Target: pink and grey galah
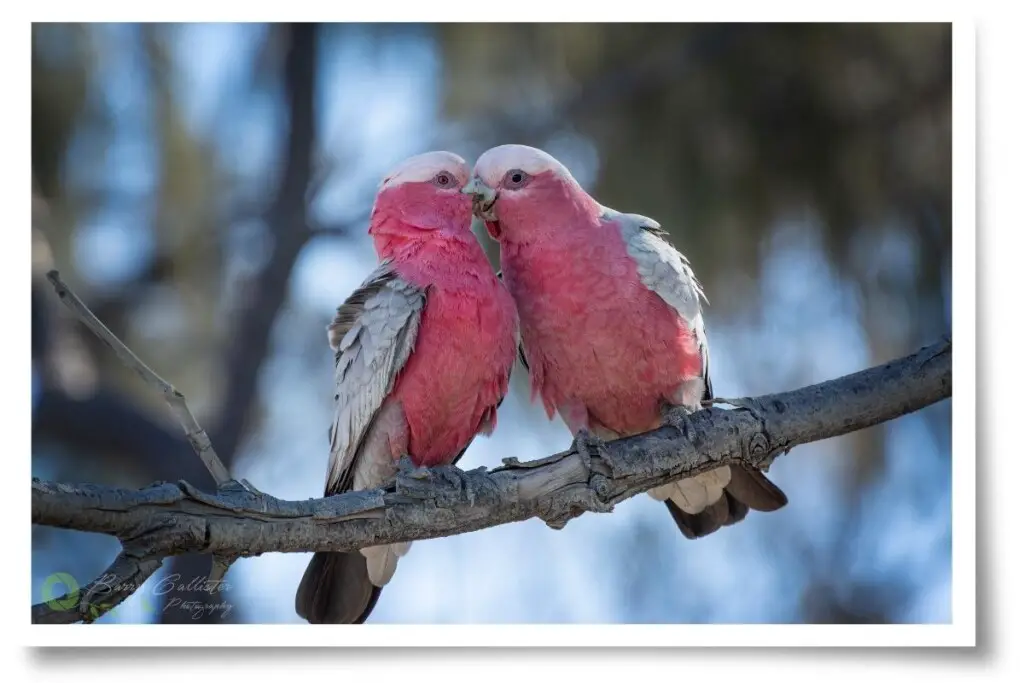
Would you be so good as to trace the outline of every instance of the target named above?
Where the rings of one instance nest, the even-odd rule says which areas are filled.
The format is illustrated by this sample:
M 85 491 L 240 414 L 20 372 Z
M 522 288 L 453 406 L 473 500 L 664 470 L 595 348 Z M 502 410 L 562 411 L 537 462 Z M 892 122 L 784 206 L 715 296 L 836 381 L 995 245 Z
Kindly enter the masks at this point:
M 655 220 L 606 208 L 589 195 L 559 161 L 541 150 L 521 145 L 504 145 L 487 150 L 476 162 L 472 178 L 462 190 L 474 196 L 474 210 L 500 245 L 501 275 L 515 301 L 519 316 L 522 356 L 529 372 L 533 395 L 541 398 L 549 419 L 557 412 L 572 433 L 607 440 L 652 430 L 663 424 L 671 407 L 680 406 L 691 413 L 712 397 L 708 347 L 701 305 L 704 294 L 686 258 L 667 241 L 667 234 Z M 650 490 L 650 496 L 665 502 L 677 526 L 688 539 L 702 537 L 743 519 L 749 510 L 774 511 L 787 504 L 786 495 L 757 469 L 732 464 Z
M 490 434 L 496 425 L 496 410 L 505 396 L 516 355 L 517 320 L 514 302 L 496 276 L 472 229 L 472 198 L 459 191 L 469 179 L 469 165 L 450 152 L 430 152 L 404 160 L 382 181 L 372 210 L 369 229 L 380 264 L 345 301 L 328 327 L 328 341 L 335 354 L 335 404 L 325 496 L 378 487 L 394 478 L 404 454 L 419 468 L 455 464 L 478 433 Z M 410 545 L 406 542 L 343 553 L 315 552 L 296 593 L 296 612 L 310 623 L 363 623 Z

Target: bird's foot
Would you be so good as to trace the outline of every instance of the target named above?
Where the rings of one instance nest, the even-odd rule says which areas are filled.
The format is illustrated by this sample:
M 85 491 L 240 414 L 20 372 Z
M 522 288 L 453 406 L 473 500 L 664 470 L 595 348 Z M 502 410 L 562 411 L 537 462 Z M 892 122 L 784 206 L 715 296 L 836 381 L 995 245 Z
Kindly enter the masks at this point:
M 482 494 L 494 487 L 488 475 L 488 469 L 484 466 L 479 467 L 472 470 L 464 470 L 454 465 L 446 465 L 435 468 L 439 475 L 451 488 L 453 492 L 462 494 L 471 506 L 475 505 Z
M 394 486 L 397 493 L 417 499 L 431 498 L 434 494 L 433 488 L 434 480 L 429 469 L 415 464 L 408 454 L 403 454 L 399 459 L 397 464 L 398 468 L 395 478 Z
M 421 480 L 429 478 L 429 472 L 428 468 L 421 467 L 415 464 L 408 454 L 403 454 L 398 461 L 398 474 L 406 477 Z
M 458 489 L 463 488 L 465 481 L 465 473 L 455 465 L 443 465 L 432 467 L 417 466 L 406 453 L 398 461 L 398 475 L 415 480 L 442 484 L 448 487 Z
M 396 491 L 418 498 L 433 498 L 441 503 L 454 503 L 464 499 L 472 506 L 489 488 L 493 488 L 485 466 L 466 471 L 454 465 L 443 465 L 429 468 L 416 466 L 406 454 L 399 461 L 399 471 L 396 477 Z

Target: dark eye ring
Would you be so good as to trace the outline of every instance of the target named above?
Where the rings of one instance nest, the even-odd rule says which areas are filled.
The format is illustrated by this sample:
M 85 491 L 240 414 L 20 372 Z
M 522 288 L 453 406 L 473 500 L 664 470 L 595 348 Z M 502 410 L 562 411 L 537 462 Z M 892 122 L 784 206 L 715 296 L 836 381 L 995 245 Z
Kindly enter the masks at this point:
M 507 177 L 507 184 L 511 187 L 518 187 L 523 185 L 528 178 L 528 175 L 523 171 L 519 169 L 513 169 L 508 172 Z
M 454 184 L 455 180 L 451 173 L 446 171 L 442 171 L 435 176 L 434 181 L 435 184 L 440 187 L 448 187 Z

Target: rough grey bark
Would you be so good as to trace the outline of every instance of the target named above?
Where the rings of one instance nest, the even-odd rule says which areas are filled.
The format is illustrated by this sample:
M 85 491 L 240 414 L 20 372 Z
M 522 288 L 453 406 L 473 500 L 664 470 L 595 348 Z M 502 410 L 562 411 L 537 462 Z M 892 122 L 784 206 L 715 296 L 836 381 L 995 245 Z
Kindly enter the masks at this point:
M 584 512 L 610 512 L 616 503 L 671 481 L 735 462 L 766 470 L 776 457 L 801 444 L 847 434 L 909 413 L 952 396 L 951 341 L 945 340 L 893 362 L 795 391 L 747 399 L 715 401 L 732 404 L 737 409 L 708 408 L 689 415 L 675 413 L 670 424 L 643 434 L 601 444 L 578 439 L 570 450 L 524 464 L 510 457 L 496 470 L 461 471 L 453 467 L 416 469 L 406 459 L 393 487 L 302 501 L 284 501 L 240 485 L 230 485 L 208 494 L 185 482 L 155 484 L 139 491 L 89 484 L 78 485 L 32 480 L 32 523 L 115 535 L 125 547 L 104 578 L 81 592 L 32 607 L 32 621 L 52 623 L 91 621 L 129 596 L 167 557 L 190 553 L 210 554 L 226 563 L 236 558 L 271 552 L 343 551 L 374 545 L 449 536 L 536 517 L 557 529 Z

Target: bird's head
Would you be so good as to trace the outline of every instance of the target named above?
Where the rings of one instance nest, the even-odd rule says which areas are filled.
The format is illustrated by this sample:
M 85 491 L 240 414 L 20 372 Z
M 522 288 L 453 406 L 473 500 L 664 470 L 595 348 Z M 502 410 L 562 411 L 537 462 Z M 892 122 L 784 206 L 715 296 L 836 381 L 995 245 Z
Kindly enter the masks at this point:
M 404 160 L 388 172 L 380 183 L 374 205 L 369 231 L 377 243 L 384 238 L 424 239 L 439 236 L 446 237 L 471 236 L 472 199 L 459 191 L 469 180 L 470 168 L 466 161 L 454 153 L 443 151 L 435 151 L 414 156 Z
M 515 239 L 521 228 L 531 221 L 520 220 L 533 216 L 549 207 L 551 203 L 570 198 L 581 189 L 564 165 L 543 150 L 523 145 L 508 144 L 492 148 L 479 157 L 476 163 L 470 180 L 462 189 L 463 193 L 473 197 L 473 212 L 483 220 L 491 237 L 496 240 Z

